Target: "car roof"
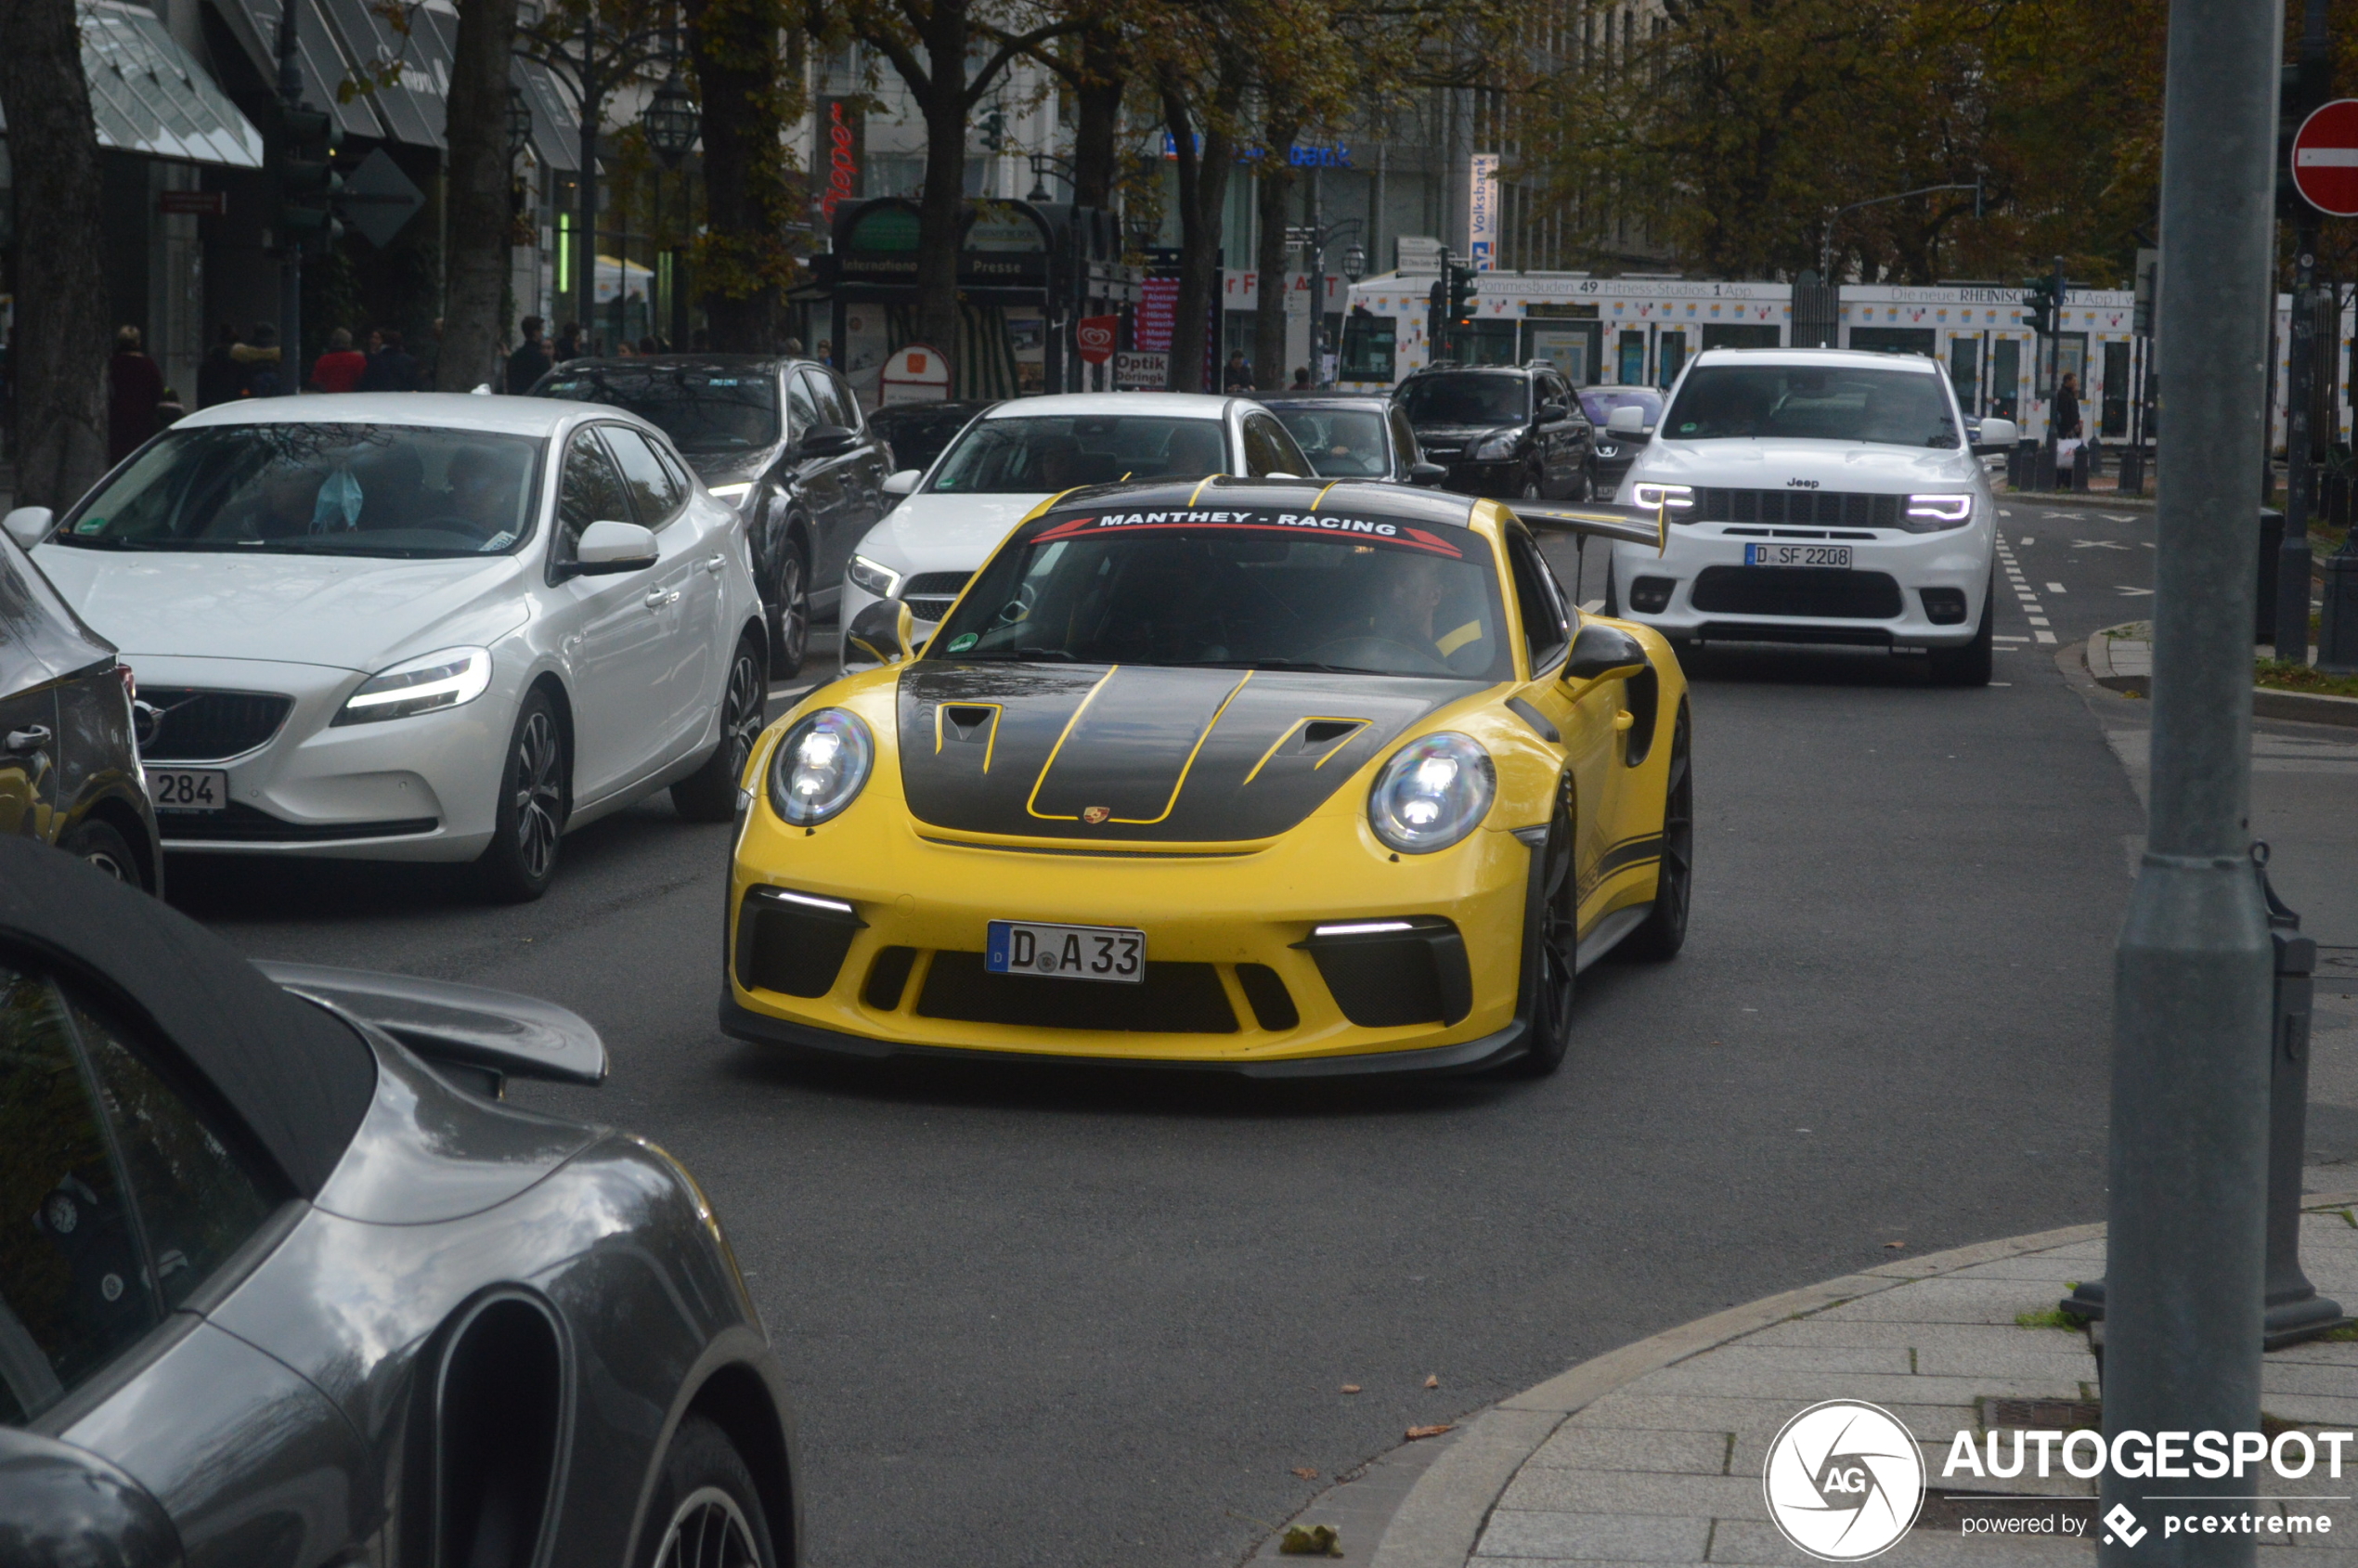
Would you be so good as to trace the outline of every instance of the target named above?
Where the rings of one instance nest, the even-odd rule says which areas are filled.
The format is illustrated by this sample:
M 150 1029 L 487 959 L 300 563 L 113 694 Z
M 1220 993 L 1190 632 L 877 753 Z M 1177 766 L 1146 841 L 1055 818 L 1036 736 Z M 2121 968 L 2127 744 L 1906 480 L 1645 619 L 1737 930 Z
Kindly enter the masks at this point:
M 1925 374 L 1939 374 L 1939 368 L 1929 356 L 1846 349 L 1800 348 L 1722 348 L 1704 349 L 1689 360 L 1690 365 L 1740 363 L 1861 368 L 1875 367 Z
M 1234 404 L 1247 400 L 1215 395 L 1141 392 L 1066 394 L 1011 399 L 995 406 L 984 418 L 1056 417 L 1099 415 L 1160 415 L 1166 417 L 1213 419 L 1224 417 Z
M 1269 407 L 1353 408 L 1361 410 L 1388 412 L 1393 403 L 1386 395 L 1356 394 L 1310 393 L 1279 396 L 1275 394 L 1261 395 L 1259 399 Z
M 743 354 L 690 353 L 646 356 L 579 356 L 557 362 L 551 369 L 557 370 L 596 369 L 743 369 L 752 368 L 784 369 L 799 364 L 819 364 L 806 356 Z
M 174 1057 L 164 1064 L 167 1076 L 193 1076 L 232 1110 L 290 1185 L 305 1198 L 317 1197 L 356 1133 L 375 1095 L 377 1068 L 373 1051 L 358 1033 L 329 1012 L 272 984 L 229 944 L 166 904 L 125 883 L 95 875 L 75 857 L 13 834 L 0 838 L 0 945 L 47 962 Z
M 360 423 L 445 428 L 546 436 L 567 427 L 599 406 L 569 399 L 470 394 L 386 392 L 247 398 L 212 406 L 175 421 L 173 429 L 273 423 Z
M 1313 479 L 1289 480 L 1215 475 L 1207 479 L 1178 481 L 1158 479 L 1087 486 L 1059 496 L 1042 509 L 1041 515 L 1085 508 L 1277 511 L 1294 507 L 1320 512 L 1361 512 L 1427 524 L 1470 526 L 1481 499 L 1385 483 Z

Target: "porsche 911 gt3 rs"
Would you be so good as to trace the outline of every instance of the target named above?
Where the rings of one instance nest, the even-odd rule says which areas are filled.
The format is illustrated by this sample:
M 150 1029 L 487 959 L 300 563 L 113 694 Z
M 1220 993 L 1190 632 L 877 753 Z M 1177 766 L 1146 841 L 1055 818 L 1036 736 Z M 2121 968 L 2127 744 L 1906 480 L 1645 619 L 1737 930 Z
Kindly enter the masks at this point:
M 740 789 L 722 1026 L 739 1038 L 866 1056 L 944 1052 L 1224 1068 L 1261 1077 L 1378 1071 L 1552 1070 L 1565 1054 L 1577 970 L 1613 945 L 1665 959 L 1684 941 L 1692 849 L 1689 694 L 1675 656 L 1654 632 L 1572 610 L 1524 523 L 1502 504 L 1378 485 L 1219 478 L 1091 487 L 1051 499 L 1013 531 L 914 654 L 905 608 L 873 604 L 847 629 L 882 666 L 814 692 L 759 740 Z M 1563 526 L 1660 542 L 1659 514 L 1539 507 Z

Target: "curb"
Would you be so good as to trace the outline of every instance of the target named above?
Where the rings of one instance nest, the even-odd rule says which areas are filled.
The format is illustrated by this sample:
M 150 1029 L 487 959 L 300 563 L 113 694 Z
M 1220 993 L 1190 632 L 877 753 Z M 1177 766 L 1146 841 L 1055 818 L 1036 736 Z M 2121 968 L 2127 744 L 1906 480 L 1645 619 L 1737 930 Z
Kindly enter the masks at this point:
M 2116 508 L 2154 512 L 2157 502 L 2151 497 L 2118 498 L 2105 492 L 2048 492 L 1993 489 L 1993 495 L 2000 504 L 2040 505 L 2093 509 Z
M 1487 1408 L 1462 1424 L 1450 1447 L 1424 1471 L 1396 1508 L 1371 1555 L 1370 1568 L 1466 1568 L 1496 1502 L 1522 1466 L 1571 1415 L 1625 1384 L 1782 1321 L 1976 1265 L 2101 1237 L 2106 1226 L 2090 1224 L 1981 1243 L 1889 1263 L 1727 1309 L 1595 1357 Z M 2358 1205 L 2358 1194 L 2303 1194 L 2304 1212 Z M 1321 1510 L 1315 1501 L 1296 1517 L 1306 1521 Z
M 2254 717 L 2358 728 L 2358 698 L 2254 687 Z M 2097 684 L 2112 691 L 2141 698 L 2151 696 L 2149 676 L 2118 674 L 2109 660 L 2109 643 L 2113 628 L 2092 633 L 2084 644 L 2086 668 Z

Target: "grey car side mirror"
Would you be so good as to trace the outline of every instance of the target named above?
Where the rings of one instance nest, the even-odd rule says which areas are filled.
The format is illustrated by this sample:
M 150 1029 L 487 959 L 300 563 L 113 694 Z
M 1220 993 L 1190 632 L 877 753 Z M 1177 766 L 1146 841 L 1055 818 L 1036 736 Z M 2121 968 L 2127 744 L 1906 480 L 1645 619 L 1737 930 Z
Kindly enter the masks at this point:
M 30 551 L 45 538 L 55 517 L 51 508 L 37 506 L 27 506 L 11 509 L 0 521 L 0 527 L 23 549 Z
M 1644 409 L 1632 405 L 1625 405 L 1613 408 L 1609 413 L 1606 427 L 1611 434 L 1631 438 L 1641 437 L 1647 430 Z
M 1408 476 L 1411 484 L 1422 486 L 1432 486 L 1440 485 L 1448 478 L 1449 471 L 1445 465 L 1424 460 L 1420 460 L 1409 466 Z
M 1986 455 L 2009 451 L 2015 446 L 2019 438 L 2017 426 L 2014 421 L 1989 416 L 1979 422 L 1979 430 L 1971 446 L 1976 453 Z
M 1601 623 L 1584 623 L 1576 636 L 1565 666 L 1565 680 L 1584 682 L 1633 675 L 1646 667 L 1649 662 L 1642 644 L 1629 633 Z
M 887 598 L 870 603 L 855 616 L 844 634 L 848 664 L 852 656 L 864 655 L 881 665 L 899 662 L 913 654 L 913 616 L 909 607 L 898 598 Z
M 795 457 L 801 460 L 814 460 L 843 455 L 860 445 L 861 437 L 849 428 L 822 424 L 809 430 L 795 449 Z
M 655 564 L 660 551 L 653 532 L 640 525 L 609 520 L 594 521 L 582 532 L 575 551 L 575 566 L 579 576 L 615 575 L 637 571 Z

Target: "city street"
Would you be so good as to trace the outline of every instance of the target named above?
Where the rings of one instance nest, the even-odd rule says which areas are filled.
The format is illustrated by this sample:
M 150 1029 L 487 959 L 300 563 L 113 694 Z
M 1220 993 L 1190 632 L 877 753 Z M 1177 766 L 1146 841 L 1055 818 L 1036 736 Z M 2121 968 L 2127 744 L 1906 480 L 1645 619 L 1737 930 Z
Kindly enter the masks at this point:
M 453 877 L 413 869 L 178 861 L 172 900 L 256 955 L 382 967 L 516 989 L 576 1006 L 606 1031 L 615 1070 L 600 1092 L 519 1085 L 518 1100 L 640 1130 L 686 1160 L 714 1198 L 795 1382 L 813 1563 L 1229 1563 L 1336 1475 L 1400 1443 L 1406 1426 L 1447 1421 L 1591 1354 L 1716 1309 L 1900 1255 L 2101 1217 L 2110 952 L 2142 817 L 2128 771 L 2054 652 L 2149 605 L 2152 512 L 2046 509 L 2011 498 L 2001 527 L 2058 643 L 2045 645 L 2011 593 L 2001 603 L 1999 683 L 1985 691 L 1928 688 L 1919 663 L 1872 654 L 1709 650 L 1695 661 L 1700 878 L 1688 949 L 1662 968 L 1608 961 L 1584 977 L 1572 1058 L 1540 1083 L 1252 1084 L 1143 1073 L 798 1066 L 721 1037 L 714 1024 L 725 828 L 684 824 L 658 801 L 580 833 L 550 897 L 520 910 L 472 903 Z

